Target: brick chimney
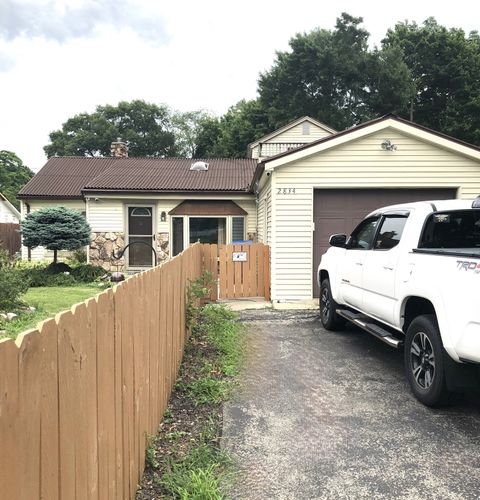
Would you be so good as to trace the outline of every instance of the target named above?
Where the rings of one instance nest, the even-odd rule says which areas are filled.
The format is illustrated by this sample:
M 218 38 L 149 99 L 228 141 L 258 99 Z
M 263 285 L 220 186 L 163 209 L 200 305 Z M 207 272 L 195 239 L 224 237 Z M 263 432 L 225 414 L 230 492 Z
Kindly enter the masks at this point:
M 128 156 L 128 147 L 127 143 L 122 141 L 119 137 L 116 142 L 112 142 L 111 145 L 111 156 L 118 158 L 127 158 Z

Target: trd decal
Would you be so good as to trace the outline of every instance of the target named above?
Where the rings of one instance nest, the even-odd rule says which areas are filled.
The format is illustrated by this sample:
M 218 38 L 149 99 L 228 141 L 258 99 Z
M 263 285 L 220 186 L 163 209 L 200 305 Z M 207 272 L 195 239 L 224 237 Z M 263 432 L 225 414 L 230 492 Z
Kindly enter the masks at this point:
M 479 263 L 472 261 L 465 261 L 457 260 L 457 269 L 459 270 L 472 271 L 476 273 L 480 273 L 480 263 Z

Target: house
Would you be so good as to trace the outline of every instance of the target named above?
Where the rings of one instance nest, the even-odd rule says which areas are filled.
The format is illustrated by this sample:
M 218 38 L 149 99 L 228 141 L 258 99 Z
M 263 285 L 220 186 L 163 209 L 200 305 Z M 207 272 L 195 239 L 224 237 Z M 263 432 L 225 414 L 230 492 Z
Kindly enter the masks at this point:
M 0 193 L 0 223 L 13 223 L 18 224 L 20 220 L 21 216 L 20 212 L 14 207 L 2 193 Z
M 271 245 L 271 295 L 273 301 L 307 301 L 318 296 L 315 274 L 321 254 L 327 247 L 329 234 L 347 232 L 370 211 L 382 205 L 426 199 L 457 198 L 475 198 L 480 191 L 480 152 L 479 148 L 391 115 L 387 115 L 340 132 L 308 117 L 297 120 L 249 145 L 248 158 L 239 160 L 219 159 L 202 160 L 149 158 L 128 158 L 125 144 L 118 142 L 113 144 L 111 158 L 51 158 L 42 169 L 20 192 L 22 215 L 43 206 L 59 204 L 83 211 L 92 228 L 92 242 L 89 252 L 90 261 L 110 269 L 113 265 L 111 253 L 134 241 L 153 242 L 162 260 L 176 254 L 193 241 L 224 243 L 246 239 Z M 152 253 L 148 246 L 133 244 L 120 263 L 128 269 L 138 270 L 152 265 Z M 44 258 L 43 249 L 32 249 L 32 258 Z
M 92 229 L 91 245 L 88 254 L 89 262 L 109 270 L 124 269 L 138 271 L 152 266 L 155 261 L 151 246 L 156 250 L 160 262 L 179 253 L 191 243 L 198 241 L 205 243 L 229 243 L 233 241 L 256 240 L 256 209 L 252 183 L 257 164 L 255 159 L 223 159 L 195 160 L 183 158 L 129 158 L 126 143 L 112 143 L 112 157 L 52 157 L 19 193 L 22 215 L 46 206 L 62 206 L 80 211 L 84 214 Z M 51 257 L 45 249 L 38 247 L 30 251 L 31 259 L 39 260 Z M 117 255 L 128 243 L 132 244 L 122 260 L 112 259 L 112 251 Z M 28 258 L 28 250 L 23 247 L 22 256 Z

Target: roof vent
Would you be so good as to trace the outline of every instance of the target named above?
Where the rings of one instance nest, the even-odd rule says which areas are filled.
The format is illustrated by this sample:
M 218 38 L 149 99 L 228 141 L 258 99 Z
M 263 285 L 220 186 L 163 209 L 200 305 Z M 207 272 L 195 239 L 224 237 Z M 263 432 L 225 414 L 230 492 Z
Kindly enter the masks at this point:
M 190 170 L 197 171 L 208 171 L 209 164 L 205 162 L 201 161 L 197 161 L 191 165 Z

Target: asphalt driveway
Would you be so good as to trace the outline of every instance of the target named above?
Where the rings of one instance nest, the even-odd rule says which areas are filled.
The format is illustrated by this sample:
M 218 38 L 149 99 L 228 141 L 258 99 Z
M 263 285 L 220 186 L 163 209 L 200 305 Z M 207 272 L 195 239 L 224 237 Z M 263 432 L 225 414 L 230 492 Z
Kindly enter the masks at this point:
M 480 499 L 480 397 L 476 394 L 460 396 L 450 408 L 439 410 L 428 409 L 416 401 L 410 393 L 403 373 L 402 352 L 393 350 L 369 335 L 352 327 L 341 333 L 327 332 L 322 328 L 314 311 L 267 311 L 243 312 L 242 319 L 249 324 L 249 354 L 240 392 L 224 409 L 224 447 L 231 451 L 239 464 L 239 476 L 231 491 L 232 498 L 253 499 L 294 499 L 347 498 Z

